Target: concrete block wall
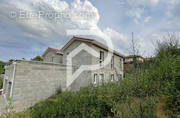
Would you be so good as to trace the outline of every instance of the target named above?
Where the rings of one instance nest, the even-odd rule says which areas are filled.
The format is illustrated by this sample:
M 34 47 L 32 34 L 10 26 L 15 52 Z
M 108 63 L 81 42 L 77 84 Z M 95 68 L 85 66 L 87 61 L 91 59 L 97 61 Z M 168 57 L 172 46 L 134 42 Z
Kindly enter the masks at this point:
M 5 66 L 5 73 L 4 77 L 8 77 L 8 80 L 11 81 L 12 81 L 13 77 L 13 75 L 14 65 L 12 63 L 11 65 Z
M 6 98 L 6 102 L 10 96 L 11 90 L 12 84 L 10 85 L 11 84 L 8 84 L 13 82 L 14 68 L 15 68 L 14 64 L 10 64 L 12 65 L 5 66 L 5 71 L 3 83 L 3 93 L 6 97 L 5 100 Z
M 66 75 L 66 71 L 68 65 L 66 65 L 66 58 L 68 54 L 82 43 L 82 42 L 83 41 L 74 41 L 70 46 L 63 51 L 64 55 L 60 58 L 59 57 L 56 59 L 61 59 L 54 62 L 49 62 L 51 57 L 56 55 L 53 55 L 55 54 L 51 52 L 47 54 L 46 53 L 47 58 L 46 62 L 24 61 L 16 61 L 16 69 L 15 73 L 13 91 L 12 98 L 12 102 L 15 110 L 17 111 L 21 111 L 29 107 L 42 100 L 46 99 L 54 94 L 61 87 L 62 91 L 67 90 L 76 91 L 80 89 L 82 87 L 88 86 L 88 85 L 93 83 L 94 75 L 95 74 L 104 74 L 104 81 L 107 82 L 111 81 L 111 75 L 114 74 L 114 79 L 118 79 L 120 74 L 123 78 L 123 58 L 119 56 L 114 54 L 114 67 L 112 70 L 111 66 L 111 62 L 107 65 L 102 68 L 102 69 L 91 71 L 85 71 L 79 75 L 77 79 L 67 88 L 66 85 L 67 78 Z M 77 70 L 80 65 L 90 65 L 99 64 L 99 57 L 97 58 L 93 56 L 85 51 L 82 51 L 75 56 L 74 56 L 72 60 L 73 67 L 73 73 Z M 101 48 L 96 46 L 89 43 L 83 42 L 97 51 L 100 56 L 100 51 L 104 51 L 104 60 L 107 56 L 107 50 Z M 10 80 L 12 80 L 13 69 L 14 65 L 11 65 L 6 68 L 5 76 L 6 74 Z M 63 59 L 63 64 L 60 63 L 60 60 L 62 61 Z M 76 65 L 76 67 L 73 66 Z M 60 56 L 62 55 L 57 55 Z
M 92 55 L 83 50 L 80 52 L 80 53 L 75 56 L 72 60 L 72 64 L 77 66 L 80 65 L 87 65 L 91 64 L 91 59 Z M 81 44 L 84 43 L 90 47 L 93 46 L 89 43 L 85 42 L 76 40 L 77 41 L 75 41 L 68 47 L 64 50 L 63 51 L 64 55 L 63 53 L 63 64 L 67 65 L 65 64 L 67 64 L 66 59 L 67 61 L 67 55 L 73 51 L 75 49 Z
M 22 110 L 27 108 L 42 100 L 46 99 L 54 94 L 59 89 L 65 90 L 66 88 L 66 66 L 61 64 L 46 63 L 38 62 L 18 61 L 17 62 L 16 67 L 16 71 L 14 83 L 13 94 L 12 98 L 13 106 L 16 111 L 22 111 Z
M 73 82 L 67 89 L 68 90 L 73 91 L 77 91 L 81 89 L 79 88 L 86 87 L 92 83 L 91 77 L 92 79 L 91 75 L 91 71 L 85 71 L 81 73 L 78 77 L 79 78 L 76 78 Z
M 63 55 L 55 53 L 56 52 L 48 51 L 43 57 L 43 61 L 46 62 L 60 63 L 62 64 L 63 59 L 62 61 L 63 58 Z
M 110 81 L 112 73 L 114 75 L 114 79 L 116 80 L 119 79 L 119 76 L 123 77 L 123 58 L 115 54 L 114 55 L 114 67 L 115 68 L 111 69 L 111 62 L 107 65 L 102 68 L 103 69 L 95 70 L 90 72 L 86 71 L 80 76 L 79 75 L 79 79 L 84 74 L 87 81 L 92 83 L 94 78 L 94 74 L 103 74 L 106 82 Z M 100 64 L 100 57 L 96 57 L 93 56 L 87 52 L 83 50 L 74 57 L 73 56 L 72 63 L 74 65 L 80 66 L 83 65 L 91 65 Z M 71 45 L 64 50 L 63 61 L 64 64 L 66 64 L 66 59 L 67 55 L 71 52 L 82 43 L 84 43 L 91 47 L 96 51 L 99 52 L 99 56 L 100 56 L 100 51 L 103 51 L 104 53 L 104 59 L 106 58 L 108 53 L 107 50 L 104 49 L 93 44 L 81 41 L 74 41 Z M 76 88 L 75 86 L 79 87 L 79 84 L 76 82 L 75 81 L 73 85 L 76 85 L 72 88 Z M 79 83 L 81 83 L 80 79 L 79 81 Z M 83 85 L 82 83 L 81 85 Z

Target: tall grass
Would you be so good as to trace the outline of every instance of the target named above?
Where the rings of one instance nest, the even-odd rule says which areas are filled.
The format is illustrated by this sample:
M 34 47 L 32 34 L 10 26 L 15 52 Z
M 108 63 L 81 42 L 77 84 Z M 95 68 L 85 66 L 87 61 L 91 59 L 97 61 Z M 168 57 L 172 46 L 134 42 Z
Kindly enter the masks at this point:
M 122 118 L 155 118 L 160 117 L 159 113 L 165 117 L 176 118 L 180 117 L 180 94 L 177 85 L 176 81 L 180 74 L 180 56 L 176 46 L 176 48 L 171 45 L 163 45 L 162 47 L 160 46 L 156 56 L 157 57 L 152 60 L 144 63 L 138 66 L 137 70 L 131 74 L 127 74 L 126 78 L 117 82 L 107 83 L 102 86 L 97 87 L 91 86 L 83 88 L 78 92 L 66 92 L 58 94 L 52 97 L 45 101 L 43 101 L 30 108 L 30 116 L 33 118 L 103 118 L 107 117 Z M 166 104 L 163 106 L 157 106 L 160 104 Z
M 125 78 L 118 81 L 109 83 L 105 83 L 101 86 L 95 87 L 92 85 L 88 87 L 82 88 L 77 92 L 60 92 L 46 100 L 39 103 L 29 109 L 28 113 L 31 118 L 163 118 L 161 117 L 170 118 L 180 118 L 180 94 L 178 81 L 180 76 L 180 54 L 179 49 L 173 45 L 163 45 L 159 46 L 156 57 L 152 60 L 139 65 L 133 73 L 126 74 Z

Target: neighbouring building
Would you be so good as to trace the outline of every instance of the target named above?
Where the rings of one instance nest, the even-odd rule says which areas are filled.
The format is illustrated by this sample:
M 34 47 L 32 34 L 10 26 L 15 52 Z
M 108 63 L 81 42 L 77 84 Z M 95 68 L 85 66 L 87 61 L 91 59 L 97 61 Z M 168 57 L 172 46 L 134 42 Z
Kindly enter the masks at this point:
M 143 63 L 144 62 L 144 58 L 142 56 L 138 55 L 130 55 L 125 57 L 125 61 L 123 62 L 128 63 L 134 63 L 132 62 L 137 61 L 139 63 Z
M 62 63 L 63 54 L 60 50 L 48 47 L 48 49 L 43 53 L 42 57 L 44 62 L 60 63 Z
M 42 54 L 43 62 L 34 61 L 16 60 L 11 64 L 5 67 L 5 72 L 3 88 L 3 95 L 6 102 L 7 102 L 8 98 L 11 98 L 13 107 L 15 111 L 21 111 L 33 105 L 41 100 L 47 99 L 47 98 L 56 93 L 57 90 L 60 89 L 63 91 L 69 90 L 72 91 L 76 91 L 83 87 L 87 86 L 91 84 L 98 85 L 103 82 L 116 81 L 123 77 L 123 61 L 125 57 L 121 54 L 115 51 L 111 53 L 113 55 L 110 62 L 105 67 L 104 62 L 106 58 L 108 53 L 108 48 L 104 45 L 97 41 L 93 39 L 83 38 L 77 37 L 73 37 L 63 48 L 59 49 L 49 48 Z M 101 68 L 97 70 L 91 71 L 84 71 L 67 87 L 67 77 L 66 73 L 67 71 L 67 67 L 72 67 L 74 73 L 83 65 L 94 65 L 99 64 Z M 82 43 L 90 47 L 98 53 L 98 58 L 90 54 L 87 49 L 77 50 L 77 49 Z M 72 58 L 72 65 L 67 65 L 67 56 L 72 53 L 75 49 L 77 53 Z
M 145 60 L 142 56 L 138 55 L 128 55 L 130 56 L 126 56 L 124 62 L 124 70 L 126 70 L 126 72 L 128 68 L 128 71 L 131 66 L 132 67 L 134 62 L 137 61 L 135 62 L 139 64 L 144 62 Z

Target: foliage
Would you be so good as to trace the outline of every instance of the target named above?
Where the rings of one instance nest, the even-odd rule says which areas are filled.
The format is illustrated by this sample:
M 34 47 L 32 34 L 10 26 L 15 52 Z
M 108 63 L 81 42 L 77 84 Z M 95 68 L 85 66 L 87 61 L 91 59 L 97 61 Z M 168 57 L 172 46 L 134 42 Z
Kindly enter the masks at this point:
M 178 118 L 180 115 L 180 94 L 178 89 L 176 81 L 179 76 L 180 71 L 179 66 L 180 65 L 179 60 L 180 57 L 177 53 L 175 54 L 173 49 L 169 47 L 164 49 L 162 47 L 157 54 L 156 59 L 149 61 L 137 66 L 139 67 L 132 73 L 127 74 L 124 79 L 114 83 L 106 83 L 99 87 L 95 87 L 91 86 L 83 88 L 78 92 L 66 92 L 58 94 L 52 97 L 45 101 L 40 102 L 30 109 L 30 116 L 33 118 L 46 117 L 57 118 L 55 117 L 76 118 L 81 118 L 88 117 L 92 118 L 96 117 L 97 118 L 113 117 L 115 118 L 119 117 L 126 118 L 155 118 L 159 117 L 158 114 L 162 114 L 167 117 Z M 159 101 L 163 96 L 164 100 L 165 99 L 162 103 L 166 105 L 162 108 L 158 106 L 162 101 Z M 161 109 L 165 110 L 164 112 L 160 113 Z
M 3 80 L 4 79 L 0 78 L 0 89 L 2 89 L 3 85 Z
M 105 83 L 101 86 L 96 87 L 92 85 L 88 87 L 82 88 L 77 92 L 62 92 L 57 90 L 57 94 L 44 101 L 42 101 L 29 109 L 29 114 L 31 118 L 156 118 L 161 117 L 180 118 L 180 94 L 178 80 L 180 76 L 180 57 L 179 52 L 176 46 L 171 41 L 171 44 L 167 43 L 164 45 L 159 46 L 156 57 L 152 60 L 137 66 L 137 68 L 131 68 L 133 72 L 128 73 L 125 78 L 118 81 L 109 83 Z
M 30 60 L 37 61 L 43 61 L 43 60 L 41 56 L 37 56 L 32 59 Z
M 0 75 L 4 73 L 4 66 L 5 64 L 4 63 L 0 61 Z M 0 76 L 0 89 L 2 89 L 3 85 L 3 80 Z
M 0 117 L 3 118 L 30 118 L 29 110 L 25 110 L 27 111 L 19 112 L 20 113 L 11 112 L 8 114 L 4 114 Z
M 5 64 L 4 63 L 0 61 L 0 74 L 3 74 L 4 72 L 4 68 Z

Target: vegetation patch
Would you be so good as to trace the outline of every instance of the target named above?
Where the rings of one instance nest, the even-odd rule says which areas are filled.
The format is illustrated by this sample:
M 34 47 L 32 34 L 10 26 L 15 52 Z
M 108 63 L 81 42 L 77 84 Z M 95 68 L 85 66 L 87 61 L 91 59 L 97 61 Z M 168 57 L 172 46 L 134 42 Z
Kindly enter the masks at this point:
M 105 83 L 101 86 L 96 87 L 92 85 L 88 87 L 82 88 L 77 92 L 57 92 L 57 94 L 44 101 L 42 101 L 30 108 L 25 112 L 15 115 L 18 117 L 43 118 L 180 118 L 180 97 L 179 84 L 178 80 L 180 75 L 180 54 L 176 46 L 169 42 L 159 46 L 156 57 L 152 60 L 141 64 L 137 64 L 133 67 L 129 68 L 134 71 L 126 70 L 126 77 L 118 81 L 109 83 Z M 23 116 L 26 115 L 28 114 L 28 116 Z

